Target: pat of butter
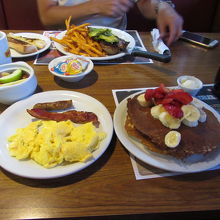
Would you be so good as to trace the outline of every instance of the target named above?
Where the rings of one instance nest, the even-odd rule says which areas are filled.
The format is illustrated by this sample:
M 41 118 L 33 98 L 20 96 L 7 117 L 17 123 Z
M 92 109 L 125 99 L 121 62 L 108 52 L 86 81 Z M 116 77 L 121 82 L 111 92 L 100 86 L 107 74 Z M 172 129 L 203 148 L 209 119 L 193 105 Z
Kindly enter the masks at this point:
M 193 80 L 187 79 L 189 80 L 186 80 L 182 82 L 182 86 L 189 89 L 194 89 L 199 88 L 199 85 Z

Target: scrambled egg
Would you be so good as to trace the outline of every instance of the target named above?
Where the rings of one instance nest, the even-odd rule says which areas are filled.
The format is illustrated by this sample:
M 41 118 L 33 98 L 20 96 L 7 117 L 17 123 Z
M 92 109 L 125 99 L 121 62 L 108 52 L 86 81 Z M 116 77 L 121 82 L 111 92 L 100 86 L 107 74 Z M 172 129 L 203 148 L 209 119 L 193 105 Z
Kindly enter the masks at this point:
M 15 134 L 8 138 L 9 144 L 9 149 L 10 155 L 15 157 L 19 160 L 27 159 L 30 158 L 46 168 L 50 168 L 60 164 L 64 162 L 85 162 L 93 157 L 92 152 L 98 148 L 100 143 L 107 135 L 103 132 L 97 132 L 95 126 L 91 122 L 81 125 L 76 125 L 70 121 L 64 121 L 60 122 L 52 121 L 44 121 L 40 120 L 31 123 L 26 127 L 17 129 L 16 134 Z

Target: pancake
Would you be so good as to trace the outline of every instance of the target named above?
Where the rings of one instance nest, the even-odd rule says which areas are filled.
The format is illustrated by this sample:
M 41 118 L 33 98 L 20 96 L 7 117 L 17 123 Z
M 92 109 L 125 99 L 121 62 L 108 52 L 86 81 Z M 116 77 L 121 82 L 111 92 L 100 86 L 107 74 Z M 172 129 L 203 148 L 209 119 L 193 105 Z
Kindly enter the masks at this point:
M 151 116 L 150 107 L 142 107 L 137 100 L 138 94 L 135 97 L 128 99 L 127 107 L 128 109 L 128 114 L 125 125 L 125 129 L 127 130 L 128 134 L 136 138 L 142 142 L 148 149 L 154 152 L 171 155 L 176 158 L 182 159 L 190 156 L 196 154 L 201 154 L 205 155 L 211 152 L 220 146 L 220 124 L 216 118 L 213 113 L 206 109 L 204 109 L 207 115 L 207 119 L 205 123 L 201 123 L 196 127 L 189 127 L 182 124 L 179 129 L 174 129 L 181 133 L 181 140 L 179 145 L 175 148 L 170 148 L 165 145 L 164 139 L 166 134 L 171 130 L 163 125 L 159 120 L 154 118 Z

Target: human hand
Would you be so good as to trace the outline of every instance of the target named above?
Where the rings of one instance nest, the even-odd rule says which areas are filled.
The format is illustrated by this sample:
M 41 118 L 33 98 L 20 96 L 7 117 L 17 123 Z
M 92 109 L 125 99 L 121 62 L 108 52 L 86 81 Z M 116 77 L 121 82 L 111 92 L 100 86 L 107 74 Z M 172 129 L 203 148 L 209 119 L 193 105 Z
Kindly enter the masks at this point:
M 166 3 L 163 4 L 162 3 L 158 11 L 157 21 L 158 29 L 159 29 L 161 38 L 165 41 L 168 46 L 179 38 L 182 33 L 183 20 L 181 16 L 170 6 Z
M 134 1 L 130 0 L 90 0 L 92 7 L 95 7 L 98 15 L 99 14 L 106 16 L 114 17 L 118 17 L 123 15 L 134 5 Z

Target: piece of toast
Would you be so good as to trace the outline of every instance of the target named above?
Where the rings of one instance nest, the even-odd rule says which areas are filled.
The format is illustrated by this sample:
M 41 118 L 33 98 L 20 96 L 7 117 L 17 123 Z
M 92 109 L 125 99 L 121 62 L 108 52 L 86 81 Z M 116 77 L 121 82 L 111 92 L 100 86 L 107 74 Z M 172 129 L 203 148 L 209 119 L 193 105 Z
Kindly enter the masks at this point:
M 24 54 L 33 53 L 38 51 L 38 49 L 40 49 L 44 48 L 46 44 L 45 41 L 44 41 L 40 39 L 36 39 L 24 37 L 19 36 L 12 34 L 14 33 L 10 33 L 7 35 L 8 43 L 10 48 L 15 50 L 20 53 Z

